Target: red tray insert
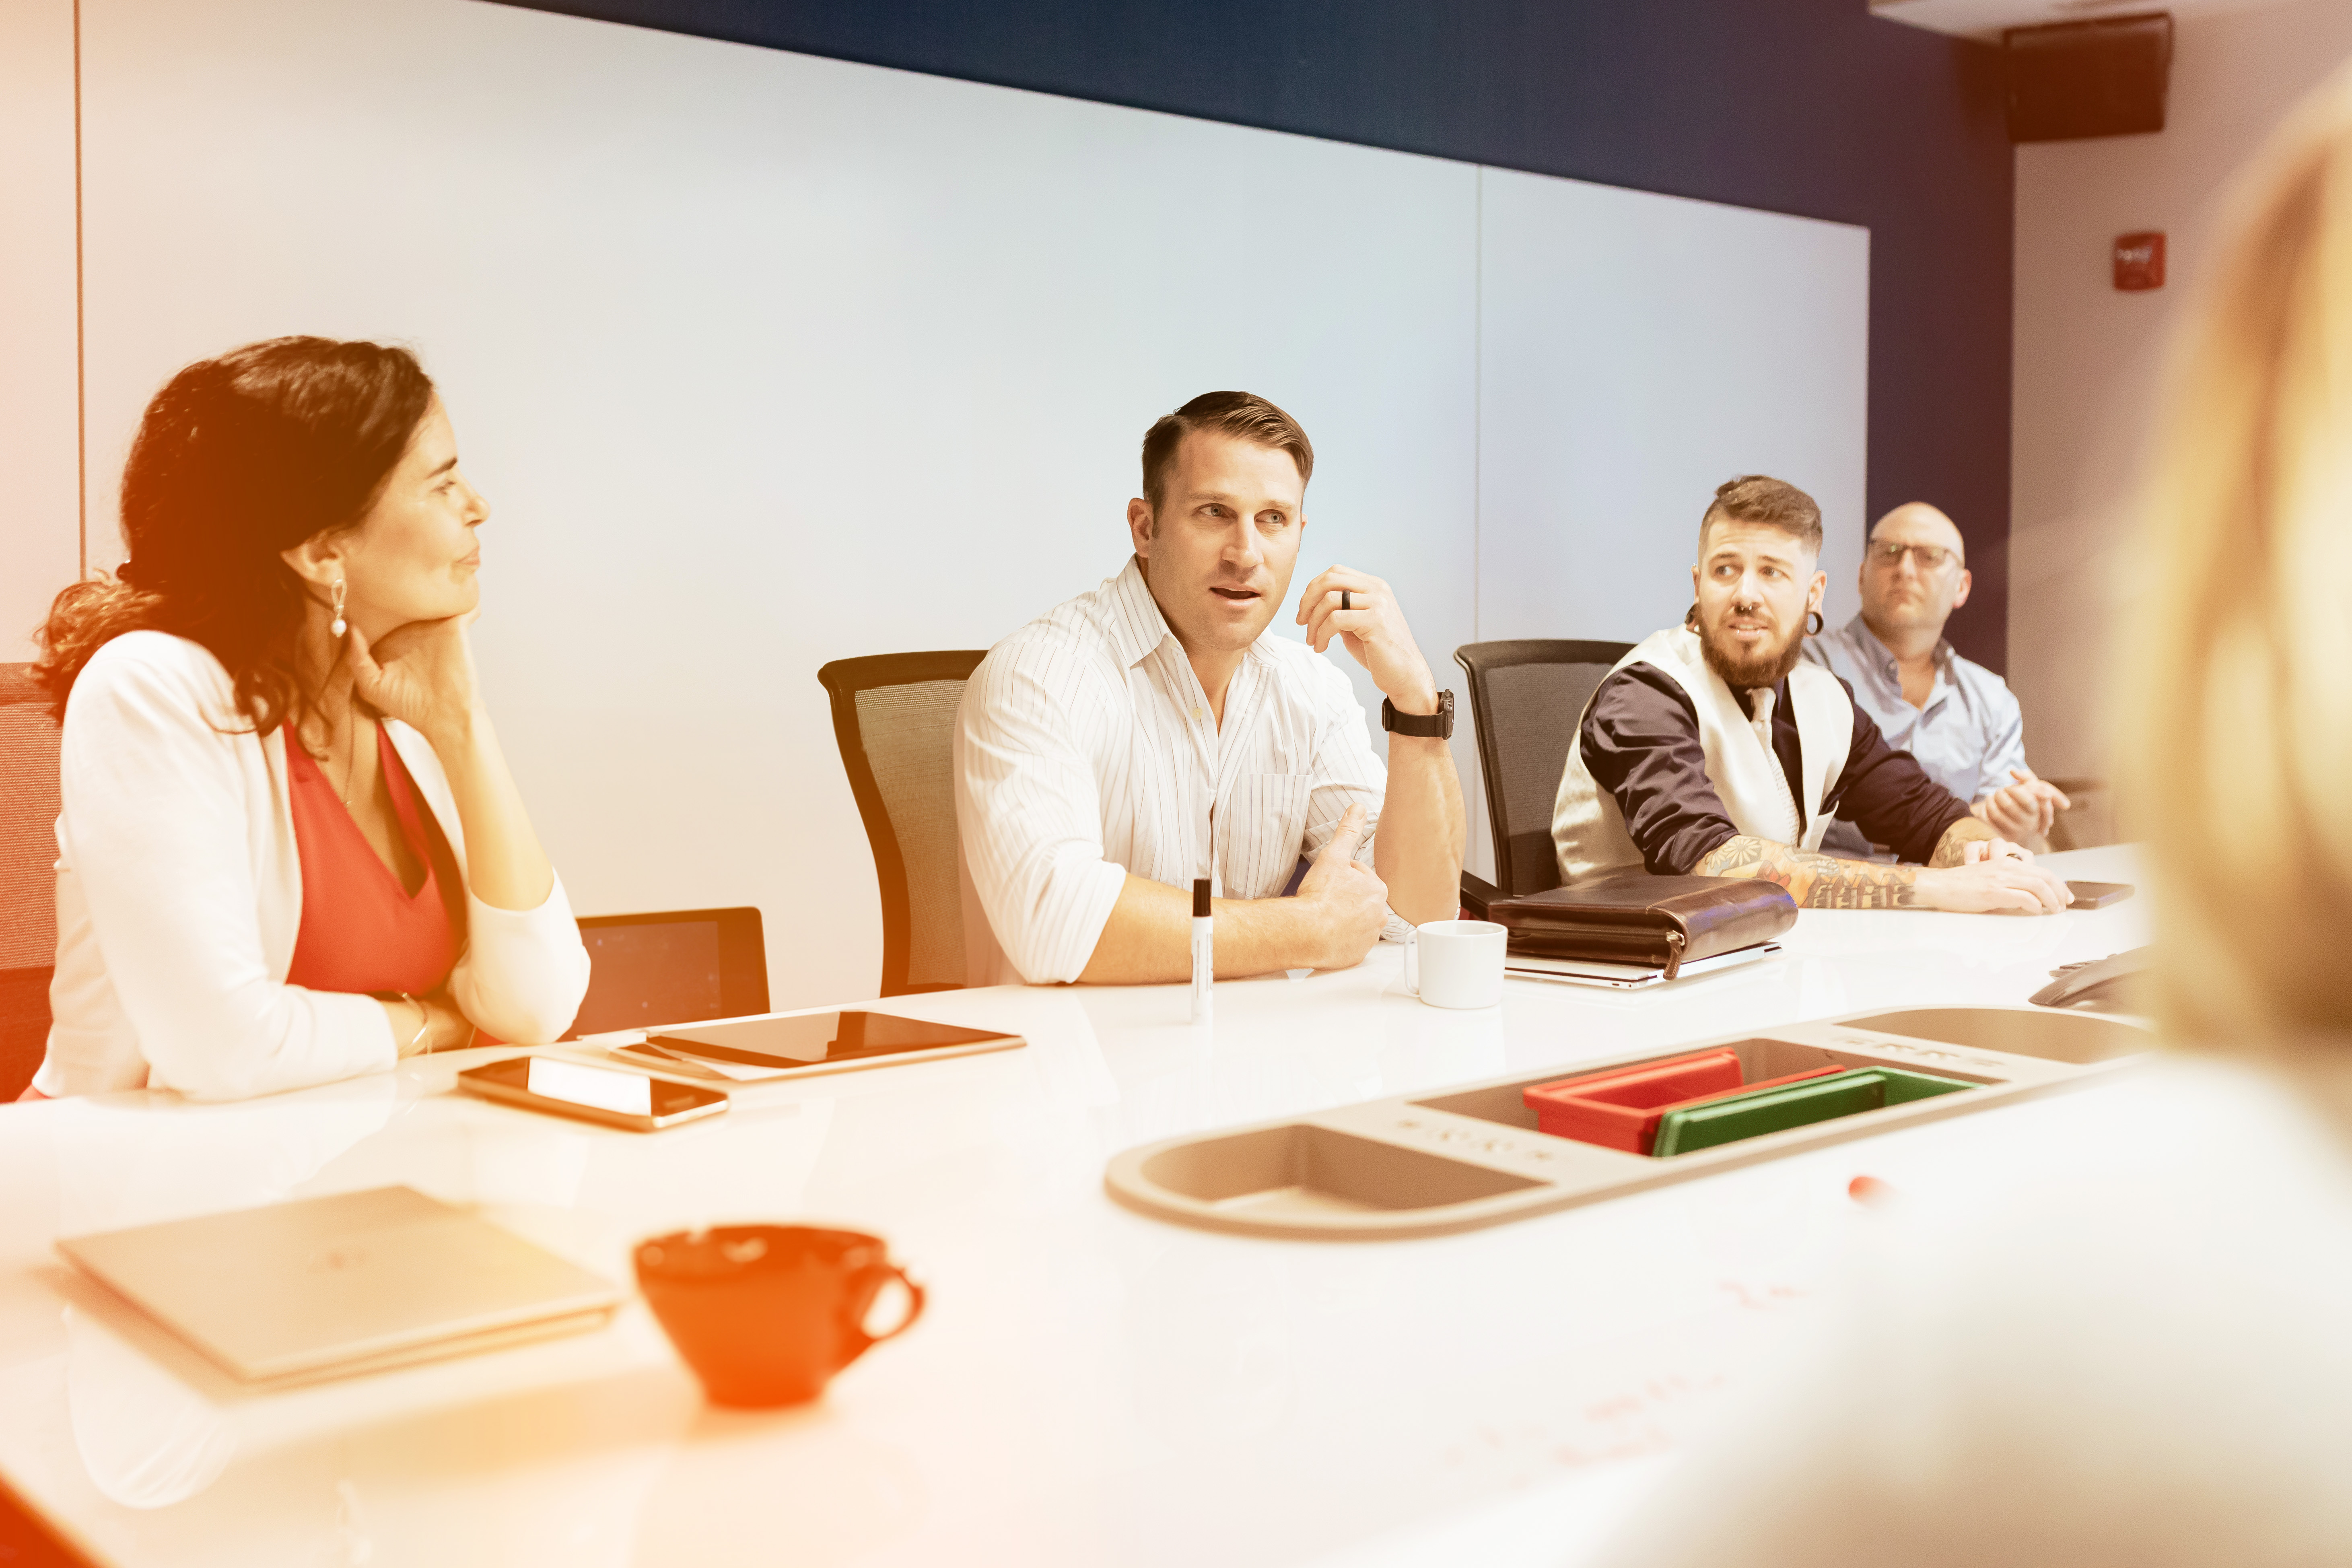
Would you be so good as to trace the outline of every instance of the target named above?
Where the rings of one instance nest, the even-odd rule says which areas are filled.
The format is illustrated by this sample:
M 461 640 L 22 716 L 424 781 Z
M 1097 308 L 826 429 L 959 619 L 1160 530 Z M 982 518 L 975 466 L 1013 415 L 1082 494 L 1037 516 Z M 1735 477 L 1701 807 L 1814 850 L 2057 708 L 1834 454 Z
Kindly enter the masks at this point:
M 1738 1055 L 1724 1048 L 1625 1068 L 1612 1069 L 1530 1087 L 1523 1091 L 1523 1102 L 1537 1112 L 1541 1131 L 1637 1154 L 1648 1154 L 1664 1112 L 1679 1107 L 1851 1070 L 1833 1064 L 1754 1083 L 1743 1082 Z
M 1644 1152 L 1666 1106 L 1744 1088 L 1737 1052 L 1721 1048 L 1628 1068 L 1610 1069 L 1523 1089 L 1523 1102 L 1537 1112 L 1541 1131 L 1636 1153 Z

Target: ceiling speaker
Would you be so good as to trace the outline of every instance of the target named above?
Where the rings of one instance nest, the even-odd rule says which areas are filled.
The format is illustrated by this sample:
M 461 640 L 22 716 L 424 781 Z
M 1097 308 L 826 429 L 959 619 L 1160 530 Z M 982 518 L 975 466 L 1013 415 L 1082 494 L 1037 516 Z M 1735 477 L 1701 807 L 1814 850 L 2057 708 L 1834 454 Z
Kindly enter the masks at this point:
M 2169 13 L 2153 13 L 2052 26 L 2015 28 L 2004 31 L 2008 134 L 2013 144 L 2159 132 L 2164 128 L 2174 23 Z

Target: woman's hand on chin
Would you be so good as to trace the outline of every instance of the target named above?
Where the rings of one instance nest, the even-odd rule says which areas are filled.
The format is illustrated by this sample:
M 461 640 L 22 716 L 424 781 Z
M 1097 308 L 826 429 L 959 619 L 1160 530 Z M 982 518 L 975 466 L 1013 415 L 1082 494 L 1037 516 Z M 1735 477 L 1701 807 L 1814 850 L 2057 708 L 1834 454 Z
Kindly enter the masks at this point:
M 346 657 L 358 695 L 382 713 L 410 725 L 436 745 L 462 737 L 481 713 L 479 693 L 467 631 L 474 612 L 438 620 L 409 623 L 395 629 L 373 648 L 356 625 L 348 629 Z

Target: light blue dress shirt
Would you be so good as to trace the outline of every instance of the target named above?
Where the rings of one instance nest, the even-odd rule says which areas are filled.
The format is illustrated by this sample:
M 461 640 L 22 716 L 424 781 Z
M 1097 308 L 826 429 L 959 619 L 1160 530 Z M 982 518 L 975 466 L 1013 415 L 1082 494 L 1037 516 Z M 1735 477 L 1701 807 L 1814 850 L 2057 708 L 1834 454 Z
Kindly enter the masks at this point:
M 1924 708 L 1915 708 L 1905 700 L 1895 658 L 1857 616 L 1843 626 L 1806 639 L 1801 656 L 1843 678 L 1852 688 L 1855 702 L 1875 721 L 1890 746 L 1910 752 L 1932 778 L 1969 805 L 2011 783 L 2010 769 L 2025 769 L 2021 706 L 2000 676 L 1957 654 L 1947 640 L 1937 642 L 1934 683 Z M 1851 824 L 1834 823 L 1825 850 L 1854 854 L 1866 847 Z

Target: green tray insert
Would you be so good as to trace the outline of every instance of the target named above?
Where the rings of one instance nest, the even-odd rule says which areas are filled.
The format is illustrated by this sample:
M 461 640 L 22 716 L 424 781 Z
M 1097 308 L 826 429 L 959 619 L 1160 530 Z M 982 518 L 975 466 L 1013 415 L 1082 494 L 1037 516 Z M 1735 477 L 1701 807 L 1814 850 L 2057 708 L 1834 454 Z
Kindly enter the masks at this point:
M 1654 1157 L 1669 1157 L 1846 1116 L 1975 1088 L 1965 1082 L 1888 1068 L 1874 1068 L 1747 1095 L 1729 1096 L 1664 1113 L 1651 1150 Z

